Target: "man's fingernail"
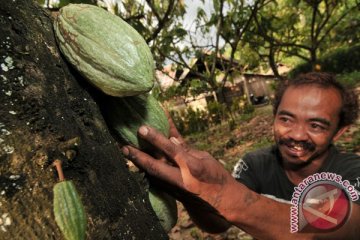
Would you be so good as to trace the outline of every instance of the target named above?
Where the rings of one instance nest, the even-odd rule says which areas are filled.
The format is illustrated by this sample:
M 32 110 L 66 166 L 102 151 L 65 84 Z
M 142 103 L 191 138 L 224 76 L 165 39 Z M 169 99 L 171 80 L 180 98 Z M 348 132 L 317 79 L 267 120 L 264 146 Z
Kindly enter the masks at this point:
M 140 126 L 139 132 L 141 135 L 146 136 L 148 134 L 149 130 L 147 127 L 143 126 L 141 128 Z
M 127 147 L 123 147 L 122 150 L 123 154 L 126 156 L 130 155 L 129 154 L 129 149 Z
M 180 145 L 181 144 L 177 138 L 173 137 L 172 138 L 171 136 L 170 141 L 176 145 Z

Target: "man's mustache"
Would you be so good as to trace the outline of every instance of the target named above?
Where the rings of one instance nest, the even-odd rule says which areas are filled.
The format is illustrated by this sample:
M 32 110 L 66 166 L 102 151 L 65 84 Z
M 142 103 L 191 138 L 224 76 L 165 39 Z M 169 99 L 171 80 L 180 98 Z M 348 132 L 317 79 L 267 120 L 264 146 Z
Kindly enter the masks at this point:
M 299 146 L 303 148 L 304 150 L 313 151 L 315 150 L 315 144 L 312 143 L 308 141 L 297 141 L 293 139 L 289 138 L 280 138 L 278 142 L 279 144 L 279 145 L 294 146 Z

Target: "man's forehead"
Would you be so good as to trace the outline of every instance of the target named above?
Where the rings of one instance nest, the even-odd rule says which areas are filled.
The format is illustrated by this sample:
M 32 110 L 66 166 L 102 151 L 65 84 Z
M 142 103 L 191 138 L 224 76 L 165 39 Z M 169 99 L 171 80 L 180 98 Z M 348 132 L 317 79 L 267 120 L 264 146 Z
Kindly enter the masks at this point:
M 278 112 L 285 110 L 290 112 L 295 111 L 301 111 L 309 113 L 314 110 L 314 114 L 335 114 L 337 115 L 341 108 L 342 100 L 340 92 L 336 89 L 332 87 L 327 88 L 319 86 L 315 84 L 307 84 L 309 85 L 291 86 L 286 89 L 279 105 Z
M 301 85 L 292 85 L 287 88 L 284 92 L 283 97 L 280 103 L 284 100 L 284 97 L 288 98 L 287 101 L 292 98 L 296 95 L 299 95 L 304 97 L 308 96 L 313 97 L 322 97 L 326 98 L 330 96 L 332 96 L 336 98 L 341 101 L 341 94 L 339 90 L 333 87 L 329 86 L 330 87 L 326 87 L 316 84 L 303 84 Z

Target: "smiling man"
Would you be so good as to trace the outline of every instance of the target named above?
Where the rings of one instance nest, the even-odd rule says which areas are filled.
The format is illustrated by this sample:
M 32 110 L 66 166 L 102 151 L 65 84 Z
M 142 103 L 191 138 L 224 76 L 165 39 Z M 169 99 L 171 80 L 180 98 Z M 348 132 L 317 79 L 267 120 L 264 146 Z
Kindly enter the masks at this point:
M 142 126 L 139 130 L 139 135 L 159 149 L 171 164 L 158 160 L 147 154 L 129 146 L 123 147 L 123 152 L 131 158 L 135 164 L 150 174 L 171 186 L 171 190 L 185 206 L 198 226 L 210 232 L 221 232 L 232 224 L 244 230 L 259 239 L 359 239 L 360 208 L 357 193 L 354 186 L 360 174 L 360 157 L 354 154 L 341 153 L 332 145 L 357 118 L 358 107 L 356 95 L 342 87 L 331 74 L 323 73 L 309 73 L 300 76 L 293 80 L 284 82 L 277 90 L 274 108 L 274 122 L 273 126 L 276 145 L 270 148 L 262 149 L 245 155 L 236 165 L 232 177 L 210 154 L 189 148 L 172 125 L 170 139 L 166 138 L 150 127 Z M 294 189 L 300 185 L 300 191 L 295 202 L 299 202 L 295 214 L 289 202 L 294 198 Z M 294 218 L 297 222 L 297 231 L 290 231 Z M 310 181 L 312 177 L 324 173 L 319 181 Z M 348 197 L 351 193 L 353 198 Z M 353 205 L 352 200 L 356 201 Z
M 296 86 L 294 82 L 283 94 L 282 99 L 275 113 L 274 131 L 277 144 L 282 157 L 287 160 L 290 165 L 307 165 L 316 159 L 321 165 L 328 154 L 329 145 L 339 137 L 345 131 L 345 126 L 339 125 L 340 119 L 340 113 L 342 106 L 342 94 L 347 97 L 346 93 L 339 92 L 344 90 L 335 84 L 330 76 L 317 74 L 314 76 L 310 75 L 306 78 L 300 79 L 296 83 L 301 85 Z M 308 82 L 316 81 L 318 77 L 329 78 L 328 82 L 320 84 L 312 84 Z M 343 116 L 346 117 L 353 118 L 353 116 Z
M 276 145 L 270 148 L 257 151 L 246 155 L 236 166 L 233 173 L 234 177 L 254 191 L 281 199 L 290 201 L 295 186 L 312 174 L 319 172 L 332 172 L 340 175 L 349 180 L 352 184 L 356 184 L 356 178 L 360 176 L 360 169 L 353 166 L 359 166 L 359 156 L 351 154 L 340 154 L 332 144 L 343 134 L 350 124 L 354 122 L 357 118 L 358 107 L 356 95 L 352 92 L 345 89 L 338 83 L 332 75 L 325 73 L 310 73 L 301 76 L 291 81 L 284 82 L 277 91 L 274 106 L 274 121 L 273 128 Z

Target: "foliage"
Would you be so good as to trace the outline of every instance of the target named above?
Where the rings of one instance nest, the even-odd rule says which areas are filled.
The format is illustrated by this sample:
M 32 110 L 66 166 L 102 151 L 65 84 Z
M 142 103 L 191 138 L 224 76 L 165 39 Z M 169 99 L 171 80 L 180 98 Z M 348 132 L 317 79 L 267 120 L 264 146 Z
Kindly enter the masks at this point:
M 317 62 L 319 54 L 324 54 L 328 49 L 332 49 L 352 43 L 354 39 L 358 39 L 358 33 L 352 34 L 348 31 L 341 37 L 335 37 L 342 28 L 358 27 L 357 23 L 359 18 L 359 13 L 356 1 L 352 0 L 326 1 L 324 0 L 314 1 L 279 0 L 275 1 L 269 1 L 267 7 L 258 12 L 256 19 L 256 25 L 251 29 L 253 34 L 249 38 L 255 35 L 252 41 L 252 45 L 259 48 L 259 55 L 268 58 L 270 66 L 276 71 L 276 62 L 286 57 L 291 57 L 295 56 L 309 63 L 312 68 Z
M 209 122 L 207 117 L 208 117 L 207 113 L 198 109 L 194 110 L 190 107 L 189 106 L 186 110 L 180 113 L 176 111 L 171 111 L 170 113 L 173 120 L 178 130 L 184 135 L 197 132 L 202 132 L 208 129 L 209 127 Z
M 243 108 L 243 114 L 250 114 L 254 112 L 255 110 L 255 109 L 254 105 L 250 104 L 246 102 L 246 103 Z
M 240 112 L 242 107 L 243 106 L 244 106 L 246 99 L 243 97 L 234 97 L 233 99 L 232 97 L 231 107 L 230 105 L 231 112 L 236 113 L 236 112 Z
M 178 87 L 174 85 L 169 87 L 169 88 L 164 91 L 163 89 L 162 91 L 160 86 L 156 84 L 152 90 L 152 93 L 159 101 L 163 102 L 171 99 L 181 94 L 178 93 L 179 88 Z
M 231 109 L 231 113 L 235 114 L 236 115 L 250 114 L 254 112 L 255 110 L 255 106 L 248 102 L 246 95 L 239 97 L 237 97 L 233 98 L 232 101 L 230 109 Z
M 321 70 L 324 71 L 336 73 L 338 74 L 343 73 L 349 73 L 355 71 L 360 71 L 360 62 L 354 59 L 360 59 L 360 45 L 356 45 L 351 47 L 345 48 L 345 47 L 337 49 L 325 55 L 318 59 L 318 63 L 321 67 Z M 312 68 L 311 63 L 304 63 L 299 65 L 290 72 L 289 76 L 293 77 L 301 73 L 311 71 Z
M 170 115 L 178 131 L 183 134 L 187 131 L 186 130 L 185 122 L 182 117 L 183 113 L 182 115 L 180 112 L 172 110 L 172 111 L 169 112 Z
M 194 110 L 190 107 L 191 108 L 188 108 L 185 116 L 187 129 L 186 133 L 190 132 L 200 132 L 205 131 L 208 127 L 208 121 L 206 112 L 202 111 L 198 109 Z
M 360 61 L 355 60 L 360 58 L 360 44 L 356 45 L 349 48 L 341 48 L 337 49 L 330 53 L 323 56 L 321 60 L 322 70 L 330 72 L 339 73 L 356 71 L 356 70 L 360 71 Z
M 226 120 L 226 106 L 216 101 L 210 101 L 212 102 L 208 102 L 207 107 L 209 118 L 212 124 L 220 124 L 225 118 Z
M 360 71 L 355 71 L 350 73 L 345 73 L 337 76 L 337 79 L 343 84 L 348 87 L 353 88 L 360 84 Z
M 201 110 L 197 109 L 195 110 L 190 106 L 182 111 L 170 111 L 173 120 L 177 128 L 182 134 L 187 135 L 207 130 L 211 127 L 217 126 L 226 123 L 228 124 L 229 129 L 234 129 L 236 126 L 236 119 L 232 117 L 238 117 L 241 121 L 245 121 L 253 117 L 253 114 L 255 110 L 254 106 L 250 104 L 242 98 L 237 98 L 238 102 L 234 101 L 231 108 L 232 108 L 233 114 L 232 116 L 228 113 L 228 108 L 226 108 L 225 104 L 215 101 L 211 101 L 207 103 L 206 110 Z

